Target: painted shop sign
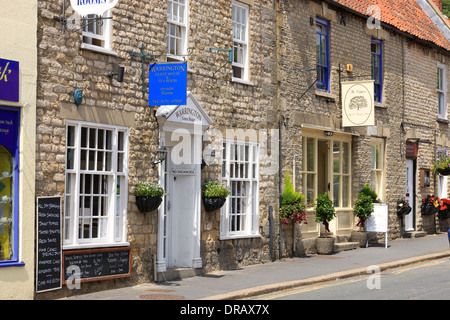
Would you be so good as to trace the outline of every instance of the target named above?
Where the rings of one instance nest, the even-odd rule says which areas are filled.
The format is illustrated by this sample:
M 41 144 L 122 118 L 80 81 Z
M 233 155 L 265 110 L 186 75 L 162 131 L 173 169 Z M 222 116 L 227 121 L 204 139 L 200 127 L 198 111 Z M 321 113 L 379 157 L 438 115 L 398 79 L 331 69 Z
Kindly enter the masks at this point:
M 187 92 L 186 90 L 187 78 L 187 63 L 170 63 L 166 64 L 154 64 L 149 66 L 149 106 L 174 105 L 185 105 Z
M 90 14 L 103 15 L 107 11 L 113 8 L 118 2 L 118 0 L 70 0 L 71 7 L 79 14 L 84 17 Z
M 2 59 L 0 59 L 0 100 L 10 101 L 15 102 L 19 102 L 19 62 L 17 61 Z
M 342 85 L 342 111 L 343 127 L 362 126 L 371 126 L 375 125 L 374 94 L 374 80 L 368 81 L 343 82 Z

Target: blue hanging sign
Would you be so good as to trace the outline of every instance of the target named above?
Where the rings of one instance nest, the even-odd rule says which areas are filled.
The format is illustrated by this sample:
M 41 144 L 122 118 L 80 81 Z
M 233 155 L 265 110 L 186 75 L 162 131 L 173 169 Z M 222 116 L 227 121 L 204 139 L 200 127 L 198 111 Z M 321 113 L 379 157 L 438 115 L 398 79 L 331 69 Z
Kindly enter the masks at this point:
M 0 100 L 10 101 L 15 102 L 19 102 L 19 62 L 17 61 L 2 59 L 0 59 Z
M 166 64 L 154 64 L 149 66 L 149 106 L 174 105 L 185 105 L 187 92 L 186 88 L 187 82 L 187 63 L 170 63 Z

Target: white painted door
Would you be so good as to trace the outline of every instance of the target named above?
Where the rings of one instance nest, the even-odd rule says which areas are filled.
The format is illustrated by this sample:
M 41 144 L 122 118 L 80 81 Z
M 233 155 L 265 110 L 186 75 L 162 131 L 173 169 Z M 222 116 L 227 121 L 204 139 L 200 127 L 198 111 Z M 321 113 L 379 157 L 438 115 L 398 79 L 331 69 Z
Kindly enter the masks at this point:
M 405 231 L 414 231 L 414 217 L 415 213 L 414 202 L 415 193 L 414 174 L 415 176 L 414 167 L 414 160 L 408 159 L 406 161 L 406 181 L 405 196 L 405 200 L 407 200 L 409 204 L 412 208 L 412 210 L 409 214 L 405 216 Z

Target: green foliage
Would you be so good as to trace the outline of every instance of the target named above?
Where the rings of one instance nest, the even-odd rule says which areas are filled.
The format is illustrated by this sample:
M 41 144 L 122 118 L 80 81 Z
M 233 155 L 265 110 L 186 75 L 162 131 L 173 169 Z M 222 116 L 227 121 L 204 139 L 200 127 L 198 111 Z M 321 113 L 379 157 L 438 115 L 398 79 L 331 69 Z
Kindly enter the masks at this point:
M 279 213 L 280 221 L 285 224 L 288 224 L 290 221 L 295 222 L 302 222 L 303 220 L 306 225 L 306 220 L 305 209 L 306 207 L 305 202 L 305 198 L 303 194 L 298 192 L 295 192 L 289 173 L 286 173 L 285 178 L 285 182 L 284 191 L 281 197 L 281 205 Z
M 230 188 L 225 185 L 225 183 L 220 183 L 216 180 L 210 179 L 206 180 L 205 180 L 202 186 L 203 192 L 203 196 L 208 197 L 220 197 L 225 198 L 231 193 Z
M 448 17 L 450 17 L 450 0 L 443 0 L 443 14 Z
M 377 203 L 380 201 L 376 198 L 378 197 L 376 193 L 371 189 L 369 184 L 367 183 L 366 183 L 358 195 L 359 196 L 363 194 L 371 197 L 373 203 Z
M 334 219 L 335 215 L 335 209 L 332 201 L 329 196 L 327 192 L 323 193 L 325 194 L 321 194 L 317 197 L 315 205 L 316 222 L 328 222 Z
M 164 189 L 162 187 L 155 183 L 149 182 L 139 182 L 136 186 L 135 195 L 137 196 L 158 197 L 162 197 L 164 193 Z
M 298 192 L 295 192 L 291 180 L 289 173 L 286 173 L 285 178 L 285 182 L 284 191 L 282 195 L 281 196 L 281 205 L 303 202 L 305 201 L 305 198 L 303 194 Z
M 372 197 L 362 193 L 358 194 L 358 198 L 355 203 L 353 213 L 354 211 L 354 215 L 360 218 L 365 220 L 370 216 L 373 211 L 374 207 L 372 200 Z

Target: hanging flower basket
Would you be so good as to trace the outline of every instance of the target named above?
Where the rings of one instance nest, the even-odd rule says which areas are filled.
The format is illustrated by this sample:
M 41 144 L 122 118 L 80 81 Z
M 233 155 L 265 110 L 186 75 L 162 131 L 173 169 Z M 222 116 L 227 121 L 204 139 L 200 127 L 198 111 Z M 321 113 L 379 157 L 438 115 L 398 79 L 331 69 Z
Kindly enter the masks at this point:
M 223 183 L 218 182 L 217 180 L 212 179 L 208 179 L 204 181 L 202 186 L 203 194 L 202 198 L 205 209 L 208 212 L 214 211 L 220 209 L 224 204 L 227 198 L 230 193 L 230 188 Z
M 221 208 L 224 204 L 226 200 L 226 198 L 222 197 L 203 197 L 203 202 L 205 209 L 205 211 L 209 212 L 217 210 Z
M 439 156 L 433 166 L 433 171 L 442 175 L 450 175 L 450 153 L 447 153 L 445 150 L 445 153 Z
M 450 167 L 446 167 L 448 168 L 440 169 L 435 169 L 437 170 L 435 171 L 441 175 L 445 176 L 450 175 Z
M 408 215 L 412 210 L 411 205 L 410 207 L 408 201 L 404 200 L 398 200 L 397 203 L 397 214 L 399 217 L 403 217 L 404 215 Z
M 441 198 L 443 199 L 439 199 L 440 207 L 440 209 L 438 213 L 438 218 L 441 219 L 446 219 L 450 218 L 450 199 Z
M 162 197 L 164 193 L 164 189 L 156 183 L 148 182 L 139 182 L 136 186 L 135 194 L 136 200 L 136 204 L 141 212 L 149 212 L 154 210 L 158 208 L 162 201 Z
M 427 197 L 422 199 L 421 212 L 422 215 L 433 215 L 439 212 L 440 207 L 439 204 L 438 200 L 439 200 L 437 197 L 428 195 Z
M 162 197 L 154 197 L 140 196 L 136 196 L 136 204 L 140 211 L 145 212 L 150 212 L 158 208 L 160 205 L 162 201 Z

